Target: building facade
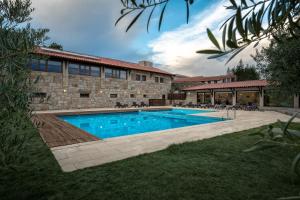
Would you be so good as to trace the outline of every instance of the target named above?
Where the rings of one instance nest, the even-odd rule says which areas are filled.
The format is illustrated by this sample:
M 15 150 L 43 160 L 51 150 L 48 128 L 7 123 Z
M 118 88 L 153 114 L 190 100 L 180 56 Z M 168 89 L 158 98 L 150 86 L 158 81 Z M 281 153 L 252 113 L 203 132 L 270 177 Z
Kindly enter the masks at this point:
M 32 97 L 32 105 L 35 110 L 48 110 L 71 109 L 92 108 L 115 107 L 118 101 L 122 104 L 132 105 L 134 102 L 138 104 L 143 103 L 148 104 L 155 100 L 163 103 L 171 89 L 172 78 L 172 74 L 151 66 L 152 64 L 144 61 L 139 64 L 110 59 L 84 55 L 45 48 L 38 48 L 36 52 L 42 58 L 32 60 L 30 64 L 32 71 L 31 75 L 33 80 L 37 80 L 34 86 L 35 91 Z

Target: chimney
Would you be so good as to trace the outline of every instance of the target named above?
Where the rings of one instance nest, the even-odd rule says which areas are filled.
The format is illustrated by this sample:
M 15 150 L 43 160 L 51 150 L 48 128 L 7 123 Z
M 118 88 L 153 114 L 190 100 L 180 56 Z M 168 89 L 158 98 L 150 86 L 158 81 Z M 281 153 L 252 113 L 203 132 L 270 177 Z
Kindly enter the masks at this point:
M 148 67 L 153 67 L 153 63 L 149 61 L 139 61 L 139 65 L 140 65 Z

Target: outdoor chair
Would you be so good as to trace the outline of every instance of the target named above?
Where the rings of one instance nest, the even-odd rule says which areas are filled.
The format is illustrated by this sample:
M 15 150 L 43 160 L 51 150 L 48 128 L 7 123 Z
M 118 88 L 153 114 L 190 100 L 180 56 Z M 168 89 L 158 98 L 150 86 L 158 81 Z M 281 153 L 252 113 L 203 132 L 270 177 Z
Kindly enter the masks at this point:
M 120 102 L 116 102 L 116 106 L 114 107 L 120 108 L 124 108 L 128 107 L 128 104 L 121 104 Z
M 120 102 L 116 102 L 115 108 L 116 107 L 117 108 L 121 108 L 122 106 Z
M 235 108 L 235 106 L 233 105 L 227 105 L 226 108 L 228 110 L 234 110 Z
M 132 107 L 139 107 L 139 105 L 135 102 L 133 102 L 132 105 Z
M 141 107 L 148 107 L 148 105 L 143 102 L 141 102 Z
M 188 102 L 190 103 L 186 104 L 186 107 L 191 107 L 191 108 L 195 107 L 195 104 L 191 103 L 193 102 Z
M 210 104 L 205 105 L 208 107 L 206 108 L 214 108 L 214 105 Z
M 224 104 L 217 104 L 217 106 L 216 104 L 214 108 L 217 109 L 222 109 L 226 108 L 226 105 Z
M 173 106 L 175 107 L 179 107 L 181 105 L 178 103 L 174 103 Z
M 242 108 L 242 107 L 239 103 L 235 103 L 237 104 L 233 106 L 233 109 L 237 110 L 241 110 Z
M 249 105 L 245 108 L 249 111 L 254 111 L 259 110 L 256 104 L 251 104 Z
M 207 107 L 208 109 L 208 105 L 206 104 L 200 104 L 200 108 L 206 109 Z

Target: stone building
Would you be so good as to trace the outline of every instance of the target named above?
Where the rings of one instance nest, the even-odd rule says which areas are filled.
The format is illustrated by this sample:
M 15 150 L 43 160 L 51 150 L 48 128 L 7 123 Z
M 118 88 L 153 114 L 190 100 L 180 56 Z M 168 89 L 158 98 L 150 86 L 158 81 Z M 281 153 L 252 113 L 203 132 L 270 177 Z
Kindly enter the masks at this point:
M 151 62 L 143 61 L 138 64 L 117 60 L 99 57 L 85 55 L 69 52 L 40 47 L 36 50 L 35 54 L 41 56 L 41 59 L 35 59 L 30 62 L 32 80 L 38 80 L 34 86 L 35 90 L 32 99 L 32 105 L 35 110 L 77 109 L 88 108 L 115 107 L 116 103 L 132 105 L 134 101 L 138 104 L 142 103 L 154 105 L 162 105 L 167 103 L 166 99 L 171 87 L 173 75 L 167 72 L 154 67 Z

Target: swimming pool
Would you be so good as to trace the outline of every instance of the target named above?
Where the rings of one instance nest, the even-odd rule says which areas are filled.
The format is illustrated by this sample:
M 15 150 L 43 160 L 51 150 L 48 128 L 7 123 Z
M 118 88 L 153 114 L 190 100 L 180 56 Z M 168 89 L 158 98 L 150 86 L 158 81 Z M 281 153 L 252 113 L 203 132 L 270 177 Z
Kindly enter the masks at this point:
M 81 115 L 63 116 L 59 116 L 59 118 L 97 137 L 102 139 L 122 136 L 156 131 L 196 125 L 203 124 L 212 123 L 225 120 L 220 118 L 200 116 L 194 116 L 189 114 L 194 114 L 204 112 L 211 112 L 209 111 L 194 110 L 182 109 L 171 109 L 173 110 L 153 111 L 125 112 L 121 113 L 107 113 L 95 114 Z

